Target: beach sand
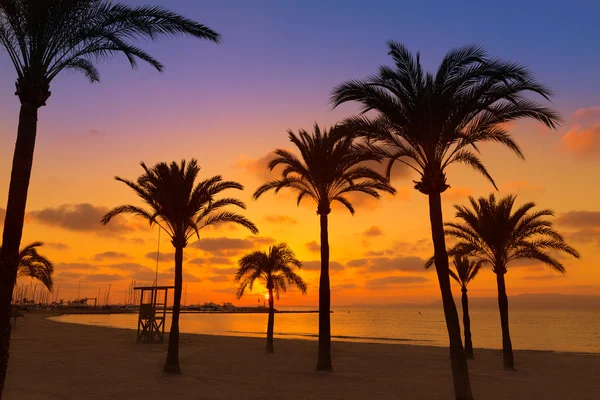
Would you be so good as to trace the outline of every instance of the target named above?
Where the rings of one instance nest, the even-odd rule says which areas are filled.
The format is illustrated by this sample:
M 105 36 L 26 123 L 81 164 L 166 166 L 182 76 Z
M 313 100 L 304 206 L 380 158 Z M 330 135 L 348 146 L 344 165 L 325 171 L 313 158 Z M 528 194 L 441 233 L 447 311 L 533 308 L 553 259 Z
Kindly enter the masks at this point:
M 184 376 L 164 376 L 161 372 L 168 345 L 135 344 L 135 331 L 62 323 L 46 320 L 44 315 L 29 314 L 19 320 L 13 332 L 8 376 L 4 398 L 9 400 L 124 399 L 373 399 L 453 399 L 448 351 L 443 348 L 391 344 L 333 343 L 334 374 L 315 373 L 317 341 L 275 339 L 275 356 L 264 355 L 265 339 L 182 334 L 180 345 L 180 362 Z M 600 355 L 564 354 L 534 351 L 515 351 L 518 372 L 502 371 L 501 351 L 476 349 L 476 360 L 468 362 L 475 399 L 579 399 L 600 399 Z

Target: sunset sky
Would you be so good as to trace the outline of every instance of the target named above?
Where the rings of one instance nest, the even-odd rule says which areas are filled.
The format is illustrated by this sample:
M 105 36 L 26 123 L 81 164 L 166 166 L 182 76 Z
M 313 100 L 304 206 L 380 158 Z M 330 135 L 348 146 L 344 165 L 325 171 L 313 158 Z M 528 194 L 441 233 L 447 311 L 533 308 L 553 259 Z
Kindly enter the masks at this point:
M 131 279 L 150 284 L 154 278 L 158 230 L 137 219 L 117 219 L 105 228 L 98 221 L 109 208 L 125 203 L 140 203 L 129 188 L 113 179 L 115 175 L 135 180 L 142 171 L 138 164 L 197 158 L 202 167 L 201 178 L 219 174 L 244 184 L 247 190 L 234 194 L 248 203 L 246 215 L 260 227 L 258 236 L 230 225 L 204 231 L 200 241 L 192 241 L 185 251 L 184 274 L 188 304 L 207 301 L 252 304 L 266 292 L 260 287 L 241 301 L 236 301 L 233 275 L 240 255 L 284 240 L 306 265 L 301 274 L 309 284 L 308 296 L 293 291 L 281 297 L 280 305 L 316 305 L 318 296 L 319 224 L 315 205 L 307 201 L 298 208 L 291 193 L 268 194 L 253 202 L 250 194 L 270 176 L 265 168 L 269 153 L 277 147 L 290 148 L 285 130 L 310 129 L 315 121 L 326 127 L 354 113 L 357 106 L 345 105 L 333 111 L 328 101 L 332 88 L 343 81 L 373 74 L 380 64 L 390 64 L 385 41 L 397 40 L 420 54 L 426 69 L 434 70 L 447 50 L 470 43 L 482 44 L 491 55 L 525 64 L 556 93 L 552 103 L 564 119 L 561 128 L 553 132 L 536 123 L 522 122 L 509 126 L 528 159 L 524 163 L 502 147 L 484 146 L 482 157 L 500 187 L 499 195 L 518 194 L 517 203 L 532 201 L 557 212 L 556 227 L 582 254 L 582 260 L 564 259 L 569 274 L 562 276 L 531 261 L 508 266 L 507 285 L 508 294 L 535 293 L 600 294 L 600 189 L 597 175 L 600 169 L 600 57 L 597 25 L 600 3 L 572 1 L 550 6 L 546 1 L 504 1 L 482 12 L 483 2 L 311 1 L 226 1 L 209 3 L 188 0 L 154 1 L 126 1 L 130 4 L 159 3 L 208 25 L 224 36 L 222 45 L 182 38 L 140 44 L 167 66 L 163 75 L 144 65 L 132 72 L 123 56 L 100 65 L 101 84 L 90 85 L 82 76 L 65 73 L 53 82 L 48 106 L 40 109 L 37 144 L 22 245 L 38 240 L 46 243 L 41 252 L 56 264 L 55 285 L 61 299 L 74 299 L 81 284 L 81 296 L 93 297 L 112 282 L 111 301 L 122 302 Z M 391 179 L 399 194 L 379 201 L 358 197 L 355 216 L 336 206 L 330 218 L 332 305 L 434 301 L 440 297 L 435 273 L 422 270 L 423 261 L 432 254 L 427 198 L 412 188 L 413 175 L 399 168 Z M 0 50 L 0 204 L 5 207 L 19 107 L 14 91 L 15 73 L 7 55 Z M 488 195 L 494 188 L 478 174 L 457 166 L 448 172 L 449 191 L 443 194 L 445 220 L 453 218 L 452 204 L 465 202 L 468 196 Z M 159 284 L 171 283 L 173 247 L 163 233 L 160 245 Z M 490 270 L 484 271 L 469 288 L 473 296 L 495 296 L 495 278 Z

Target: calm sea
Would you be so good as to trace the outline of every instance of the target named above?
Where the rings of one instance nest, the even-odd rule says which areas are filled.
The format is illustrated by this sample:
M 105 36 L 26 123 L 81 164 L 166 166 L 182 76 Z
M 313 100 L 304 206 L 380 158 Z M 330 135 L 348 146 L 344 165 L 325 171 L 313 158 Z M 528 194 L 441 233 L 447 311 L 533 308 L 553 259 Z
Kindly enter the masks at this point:
M 343 307 L 334 309 L 331 318 L 333 340 L 441 346 L 447 346 L 448 342 L 442 310 L 437 308 L 366 308 Z M 524 309 L 510 310 L 511 337 L 514 349 L 546 350 L 573 352 L 600 353 L 600 311 L 569 309 L 556 310 Z M 187 333 L 240 336 L 265 336 L 267 314 L 181 314 L 180 331 Z M 471 322 L 474 348 L 501 348 L 500 325 L 498 311 L 492 307 L 471 310 Z M 318 314 L 286 314 L 275 315 L 275 336 L 282 338 L 298 338 L 315 340 L 318 332 Z M 137 314 L 113 314 L 109 315 L 67 315 L 53 318 L 58 321 L 65 322 L 133 329 L 137 329 Z

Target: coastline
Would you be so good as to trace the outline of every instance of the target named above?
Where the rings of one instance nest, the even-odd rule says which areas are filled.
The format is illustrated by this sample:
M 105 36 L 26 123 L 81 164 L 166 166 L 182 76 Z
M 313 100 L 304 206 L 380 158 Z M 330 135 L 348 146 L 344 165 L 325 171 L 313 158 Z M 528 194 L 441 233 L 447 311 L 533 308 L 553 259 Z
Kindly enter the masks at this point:
M 310 340 L 294 339 L 275 339 L 275 356 L 264 355 L 265 340 L 261 338 L 189 334 L 182 334 L 180 348 L 183 377 L 164 376 L 161 372 L 167 345 L 150 345 L 136 344 L 132 330 L 58 322 L 46 319 L 49 315 L 30 314 L 18 321 L 13 337 L 5 398 L 29 400 L 131 398 L 161 399 L 182 398 L 219 399 L 365 399 L 447 399 L 452 397 L 452 384 L 447 350 L 442 347 L 401 344 L 362 343 L 333 341 L 334 374 L 315 373 L 316 343 Z M 496 400 L 527 398 L 560 399 L 595 399 L 600 390 L 600 382 L 593 377 L 600 366 L 600 355 L 528 350 L 515 352 L 518 372 L 502 371 L 500 350 L 476 349 L 475 360 L 469 362 L 475 398 Z

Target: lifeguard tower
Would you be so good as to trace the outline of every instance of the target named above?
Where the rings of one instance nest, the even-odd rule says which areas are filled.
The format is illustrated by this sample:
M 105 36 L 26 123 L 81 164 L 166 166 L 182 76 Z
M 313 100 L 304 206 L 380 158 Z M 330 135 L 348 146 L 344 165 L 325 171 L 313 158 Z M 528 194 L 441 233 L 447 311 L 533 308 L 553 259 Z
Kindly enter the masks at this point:
M 174 289 L 174 286 L 150 286 L 146 287 L 134 287 L 134 290 L 141 290 L 137 334 L 137 343 L 163 343 L 166 317 L 167 311 L 167 302 L 169 289 Z

